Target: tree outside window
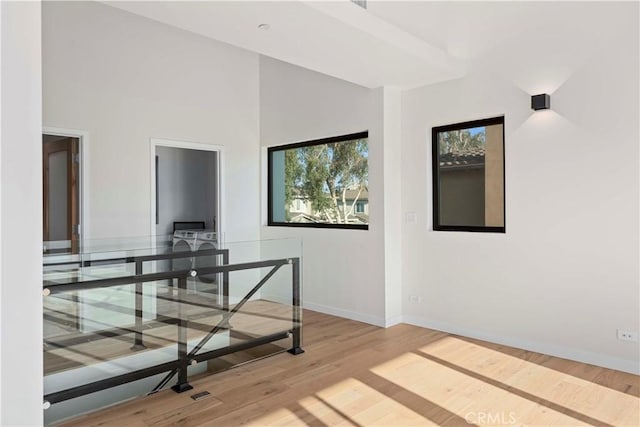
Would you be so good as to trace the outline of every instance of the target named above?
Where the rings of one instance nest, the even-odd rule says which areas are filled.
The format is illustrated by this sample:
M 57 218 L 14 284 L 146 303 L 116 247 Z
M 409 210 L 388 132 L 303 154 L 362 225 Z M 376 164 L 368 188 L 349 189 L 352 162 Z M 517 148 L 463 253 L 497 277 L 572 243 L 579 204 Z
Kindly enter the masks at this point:
M 347 135 L 269 148 L 269 225 L 283 225 L 367 229 L 369 221 L 366 206 L 368 202 L 368 132 Z

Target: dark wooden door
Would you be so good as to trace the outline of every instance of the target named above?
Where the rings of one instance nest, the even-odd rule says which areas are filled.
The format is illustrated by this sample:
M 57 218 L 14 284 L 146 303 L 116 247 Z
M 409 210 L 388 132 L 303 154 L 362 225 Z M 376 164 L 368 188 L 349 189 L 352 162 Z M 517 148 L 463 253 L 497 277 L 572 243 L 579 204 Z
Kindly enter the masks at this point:
M 43 171 L 43 241 L 69 241 L 69 245 L 65 251 L 78 252 L 79 227 L 79 199 L 78 195 L 79 171 L 79 142 L 78 138 L 62 137 L 54 137 L 43 135 Z

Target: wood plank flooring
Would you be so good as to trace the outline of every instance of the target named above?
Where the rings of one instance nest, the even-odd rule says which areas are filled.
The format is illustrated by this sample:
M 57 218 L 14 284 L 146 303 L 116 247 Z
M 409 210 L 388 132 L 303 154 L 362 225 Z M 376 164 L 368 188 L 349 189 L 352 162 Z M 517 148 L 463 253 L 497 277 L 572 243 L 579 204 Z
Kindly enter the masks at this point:
M 601 426 L 640 426 L 640 377 L 634 375 L 403 324 L 387 329 L 304 310 L 304 354 L 295 356 L 284 353 L 219 373 L 192 379 L 194 389 L 181 395 L 167 390 L 69 421 L 63 426 L 155 426 L 328 426 L 422 426 L 515 425 L 560 426 L 596 425 Z M 195 402 L 190 396 L 208 390 L 210 397 Z
M 134 324 L 129 325 L 114 336 L 106 337 L 90 333 L 84 334 L 78 331 L 73 323 L 65 324 L 63 314 L 81 304 L 87 304 L 88 298 L 84 297 L 78 302 L 69 302 L 56 310 L 52 310 L 52 303 L 59 302 L 54 298 L 49 298 L 44 308 L 44 320 L 45 330 L 56 332 L 45 336 L 45 346 L 43 355 L 45 375 L 91 365 L 141 353 L 175 344 L 178 338 L 177 325 L 160 322 L 146 322 L 144 329 L 144 343 L 147 348 L 141 351 L 131 349 L 134 342 Z M 257 300 L 248 302 L 233 318 L 233 329 L 230 335 L 231 343 L 246 341 L 246 337 L 258 337 L 289 330 L 291 326 L 292 306 Z M 181 318 L 189 320 L 187 334 L 188 340 L 197 340 L 205 336 L 222 318 L 223 311 L 214 307 L 215 303 L 203 298 L 202 294 L 190 295 L 185 293 L 170 300 L 159 300 L 157 313 L 170 318 Z M 247 351 L 238 354 L 228 355 L 209 364 L 224 367 L 256 357 L 255 352 Z M 89 312 L 100 305 L 96 304 L 81 311 Z M 258 351 L 263 354 L 271 348 L 266 346 Z M 126 312 L 132 310 L 112 305 Z M 122 325 L 106 325 L 113 327 Z

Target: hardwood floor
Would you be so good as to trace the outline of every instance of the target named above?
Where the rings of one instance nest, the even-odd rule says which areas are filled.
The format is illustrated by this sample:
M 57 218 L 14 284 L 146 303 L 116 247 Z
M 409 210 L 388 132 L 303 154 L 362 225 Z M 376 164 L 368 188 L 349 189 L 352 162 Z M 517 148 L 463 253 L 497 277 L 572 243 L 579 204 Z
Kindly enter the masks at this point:
M 131 325 L 105 325 L 114 335 L 103 335 L 79 332 L 74 322 L 67 321 L 67 313 L 73 311 L 91 313 L 91 309 L 102 308 L 107 304 L 95 301 L 91 303 L 89 297 L 83 296 L 78 303 L 49 297 L 44 309 L 45 346 L 43 356 L 45 375 L 52 374 L 84 366 L 88 366 L 129 356 L 175 344 L 178 340 L 176 322 L 147 321 L 143 330 L 146 350 L 135 350 L 131 348 L 134 342 L 134 320 L 130 308 L 109 303 L 109 309 L 115 312 L 122 311 L 131 315 Z M 289 305 L 280 304 L 257 300 L 248 302 L 233 318 L 234 329 L 230 333 L 230 344 L 244 341 L 248 337 L 263 336 L 291 329 L 292 310 Z M 198 340 L 205 336 L 222 318 L 223 311 L 214 307 L 216 303 L 206 299 L 202 293 L 192 295 L 184 293 L 169 300 L 159 300 L 157 312 L 167 318 L 183 318 L 189 320 L 187 334 L 188 340 Z M 230 365 L 256 356 L 255 352 L 244 351 L 209 362 L 210 367 L 217 364 L 223 369 Z M 258 352 L 269 352 L 270 346 L 263 346 Z M 116 326 L 120 326 L 117 332 L 113 332 Z
M 554 426 L 594 425 L 603 426 L 640 426 L 640 377 L 634 375 L 403 324 L 386 329 L 313 312 L 304 311 L 304 354 L 296 356 L 284 353 L 219 373 L 192 379 L 193 390 L 180 394 L 164 391 L 68 421 L 64 426 L 238 426 L 414 426 L 521 425 Z M 209 391 L 209 397 L 194 402 L 191 396 L 202 391 Z

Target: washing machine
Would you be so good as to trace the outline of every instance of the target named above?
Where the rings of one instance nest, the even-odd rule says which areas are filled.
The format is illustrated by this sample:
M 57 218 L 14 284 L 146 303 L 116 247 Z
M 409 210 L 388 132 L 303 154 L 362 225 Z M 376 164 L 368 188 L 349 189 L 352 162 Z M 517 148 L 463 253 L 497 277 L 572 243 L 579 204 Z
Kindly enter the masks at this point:
M 197 231 L 185 230 L 175 230 L 173 236 L 173 252 L 192 252 L 195 250 Z M 192 257 L 186 257 L 184 258 L 176 258 L 172 260 L 172 270 L 177 271 L 190 269 L 194 267 L 194 261 Z

